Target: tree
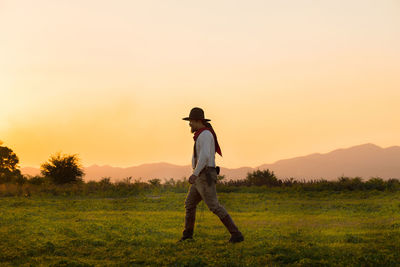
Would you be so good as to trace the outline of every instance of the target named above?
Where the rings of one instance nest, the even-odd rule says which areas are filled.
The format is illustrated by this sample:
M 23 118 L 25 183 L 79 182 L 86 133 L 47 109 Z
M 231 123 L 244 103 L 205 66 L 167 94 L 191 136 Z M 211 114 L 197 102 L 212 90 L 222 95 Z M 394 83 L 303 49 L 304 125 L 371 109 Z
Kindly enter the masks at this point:
M 148 182 L 153 186 L 157 187 L 161 185 L 161 180 L 157 178 L 153 178 L 155 179 L 150 179 Z
M 17 156 L 10 148 L 6 147 L 0 146 L 0 183 L 9 182 L 10 182 L 22 176 L 21 175 L 18 165 L 19 161 L 19 160 Z
M 82 176 L 84 175 L 83 168 L 79 162 L 79 158 L 75 155 L 62 155 L 59 153 L 50 157 L 49 161 L 41 165 L 41 171 L 42 175 L 50 179 L 53 183 L 58 184 L 74 183 L 78 182 L 82 182 Z
M 221 181 L 225 179 L 225 175 L 217 175 L 217 182 L 223 182 Z
M 246 181 L 248 185 L 252 185 L 259 186 L 263 185 L 272 186 L 277 186 L 281 184 L 282 182 L 276 178 L 274 172 L 267 169 L 267 170 L 260 171 L 262 170 L 257 170 L 247 174 Z

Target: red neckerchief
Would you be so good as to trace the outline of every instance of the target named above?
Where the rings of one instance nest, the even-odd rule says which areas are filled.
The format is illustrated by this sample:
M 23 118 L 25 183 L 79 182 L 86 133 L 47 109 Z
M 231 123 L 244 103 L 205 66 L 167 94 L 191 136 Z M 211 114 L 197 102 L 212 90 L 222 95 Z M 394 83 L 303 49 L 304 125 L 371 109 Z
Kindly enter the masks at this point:
M 200 129 L 199 129 L 195 132 L 194 137 L 193 136 L 195 142 L 200 134 L 205 130 L 209 130 L 213 135 L 215 143 L 215 150 L 221 157 L 222 155 L 222 153 L 219 144 L 217 140 L 217 137 L 213 129 L 212 128 L 204 127 Z M 194 148 L 195 157 L 197 157 L 197 155 L 195 147 Z

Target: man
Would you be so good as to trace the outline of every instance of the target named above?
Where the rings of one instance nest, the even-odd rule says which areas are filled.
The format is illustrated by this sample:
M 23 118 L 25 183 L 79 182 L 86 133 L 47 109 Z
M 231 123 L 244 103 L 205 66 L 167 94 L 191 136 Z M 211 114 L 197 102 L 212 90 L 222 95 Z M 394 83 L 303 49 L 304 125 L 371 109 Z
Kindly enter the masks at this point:
M 193 233 L 195 221 L 196 207 L 202 199 L 211 211 L 216 214 L 231 234 L 229 242 L 234 243 L 240 242 L 244 240 L 243 236 L 236 226 L 228 213 L 225 209 L 218 201 L 216 193 L 216 187 L 217 175 L 219 172 L 219 168 L 215 166 L 215 153 L 222 154 L 216 135 L 210 123 L 208 123 L 209 119 L 205 119 L 203 109 L 195 107 L 191 110 L 189 116 L 182 119 L 188 121 L 195 140 L 192 162 L 193 172 L 189 179 L 190 187 L 185 203 L 186 214 L 185 217 L 185 227 L 181 241 L 193 238 Z

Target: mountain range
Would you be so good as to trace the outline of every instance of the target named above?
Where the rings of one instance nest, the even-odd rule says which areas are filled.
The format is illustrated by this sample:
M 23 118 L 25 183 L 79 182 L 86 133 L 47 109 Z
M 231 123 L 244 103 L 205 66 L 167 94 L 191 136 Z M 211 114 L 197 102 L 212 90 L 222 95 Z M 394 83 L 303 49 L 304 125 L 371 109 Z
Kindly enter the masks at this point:
M 329 180 L 334 180 L 341 176 L 355 177 L 357 176 L 366 179 L 373 177 L 380 177 L 385 179 L 392 178 L 400 178 L 400 146 L 394 146 L 386 148 L 382 148 L 373 144 L 364 144 L 344 149 L 339 149 L 323 154 L 317 153 L 304 156 L 281 160 L 271 164 L 266 164 L 256 167 L 227 168 L 221 167 L 221 171 L 220 175 L 225 175 L 226 179 L 242 179 L 246 177 L 247 173 L 256 170 L 268 169 L 274 172 L 277 177 L 281 179 L 289 178 L 302 179 L 306 180 L 323 178 Z M 138 179 L 145 181 L 155 178 L 158 178 L 162 180 L 171 178 L 178 179 L 185 177 L 189 177 L 192 172 L 190 165 L 182 166 L 163 162 L 159 163 L 154 163 L 124 168 L 105 165 L 103 166 L 94 165 L 84 168 L 85 175 L 84 180 L 87 181 L 93 180 L 97 181 L 104 177 L 111 177 L 112 181 L 116 181 L 121 180 L 127 177 L 132 177 L 133 180 Z M 39 168 L 26 167 L 21 169 L 22 174 L 35 175 L 40 173 Z

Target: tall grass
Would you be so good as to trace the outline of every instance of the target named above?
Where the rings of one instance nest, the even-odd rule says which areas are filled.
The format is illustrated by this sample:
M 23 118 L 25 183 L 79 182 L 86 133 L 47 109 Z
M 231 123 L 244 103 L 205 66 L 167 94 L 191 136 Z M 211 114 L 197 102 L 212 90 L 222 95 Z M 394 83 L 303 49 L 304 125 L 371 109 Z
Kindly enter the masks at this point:
M 146 182 L 139 180 L 132 181 L 132 177 L 127 177 L 121 181 L 115 182 L 111 182 L 111 177 L 105 177 L 98 181 L 81 182 L 58 185 L 52 183 L 44 177 L 38 176 L 33 177 L 27 177 L 0 184 L 0 197 L 17 196 L 30 197 L 31 195 L 42 196 L 84 196 L 107 197 L 121 197 L 152 193 L 158 194 L 169 191 L 169 192 L 182 193 L 187 192 L 189 185 L 187 179 L 177 180 L 171 178 L 162 182 L 160 179 L 153 179 Z M 365 181 L 360 177 L 340 177 L 336 180 L 330 181 L 323 179 L 314 180 L 278 179 L 274 176 L 273 172 L 265 171 L 258 171 L 248 174 L 247 178 L 240 180 L 232 180 L 226 181 L 224 176 L 218 176 L 217 189 L 220 192 L 242 192 L 255 193 L 267 191 L 294 191 L 363 191 L 367 190 L 390 191 L 396 191 L 400 190 L 400 180 L 392 178 L 387 180 L 377 177 L 371 178 Z

